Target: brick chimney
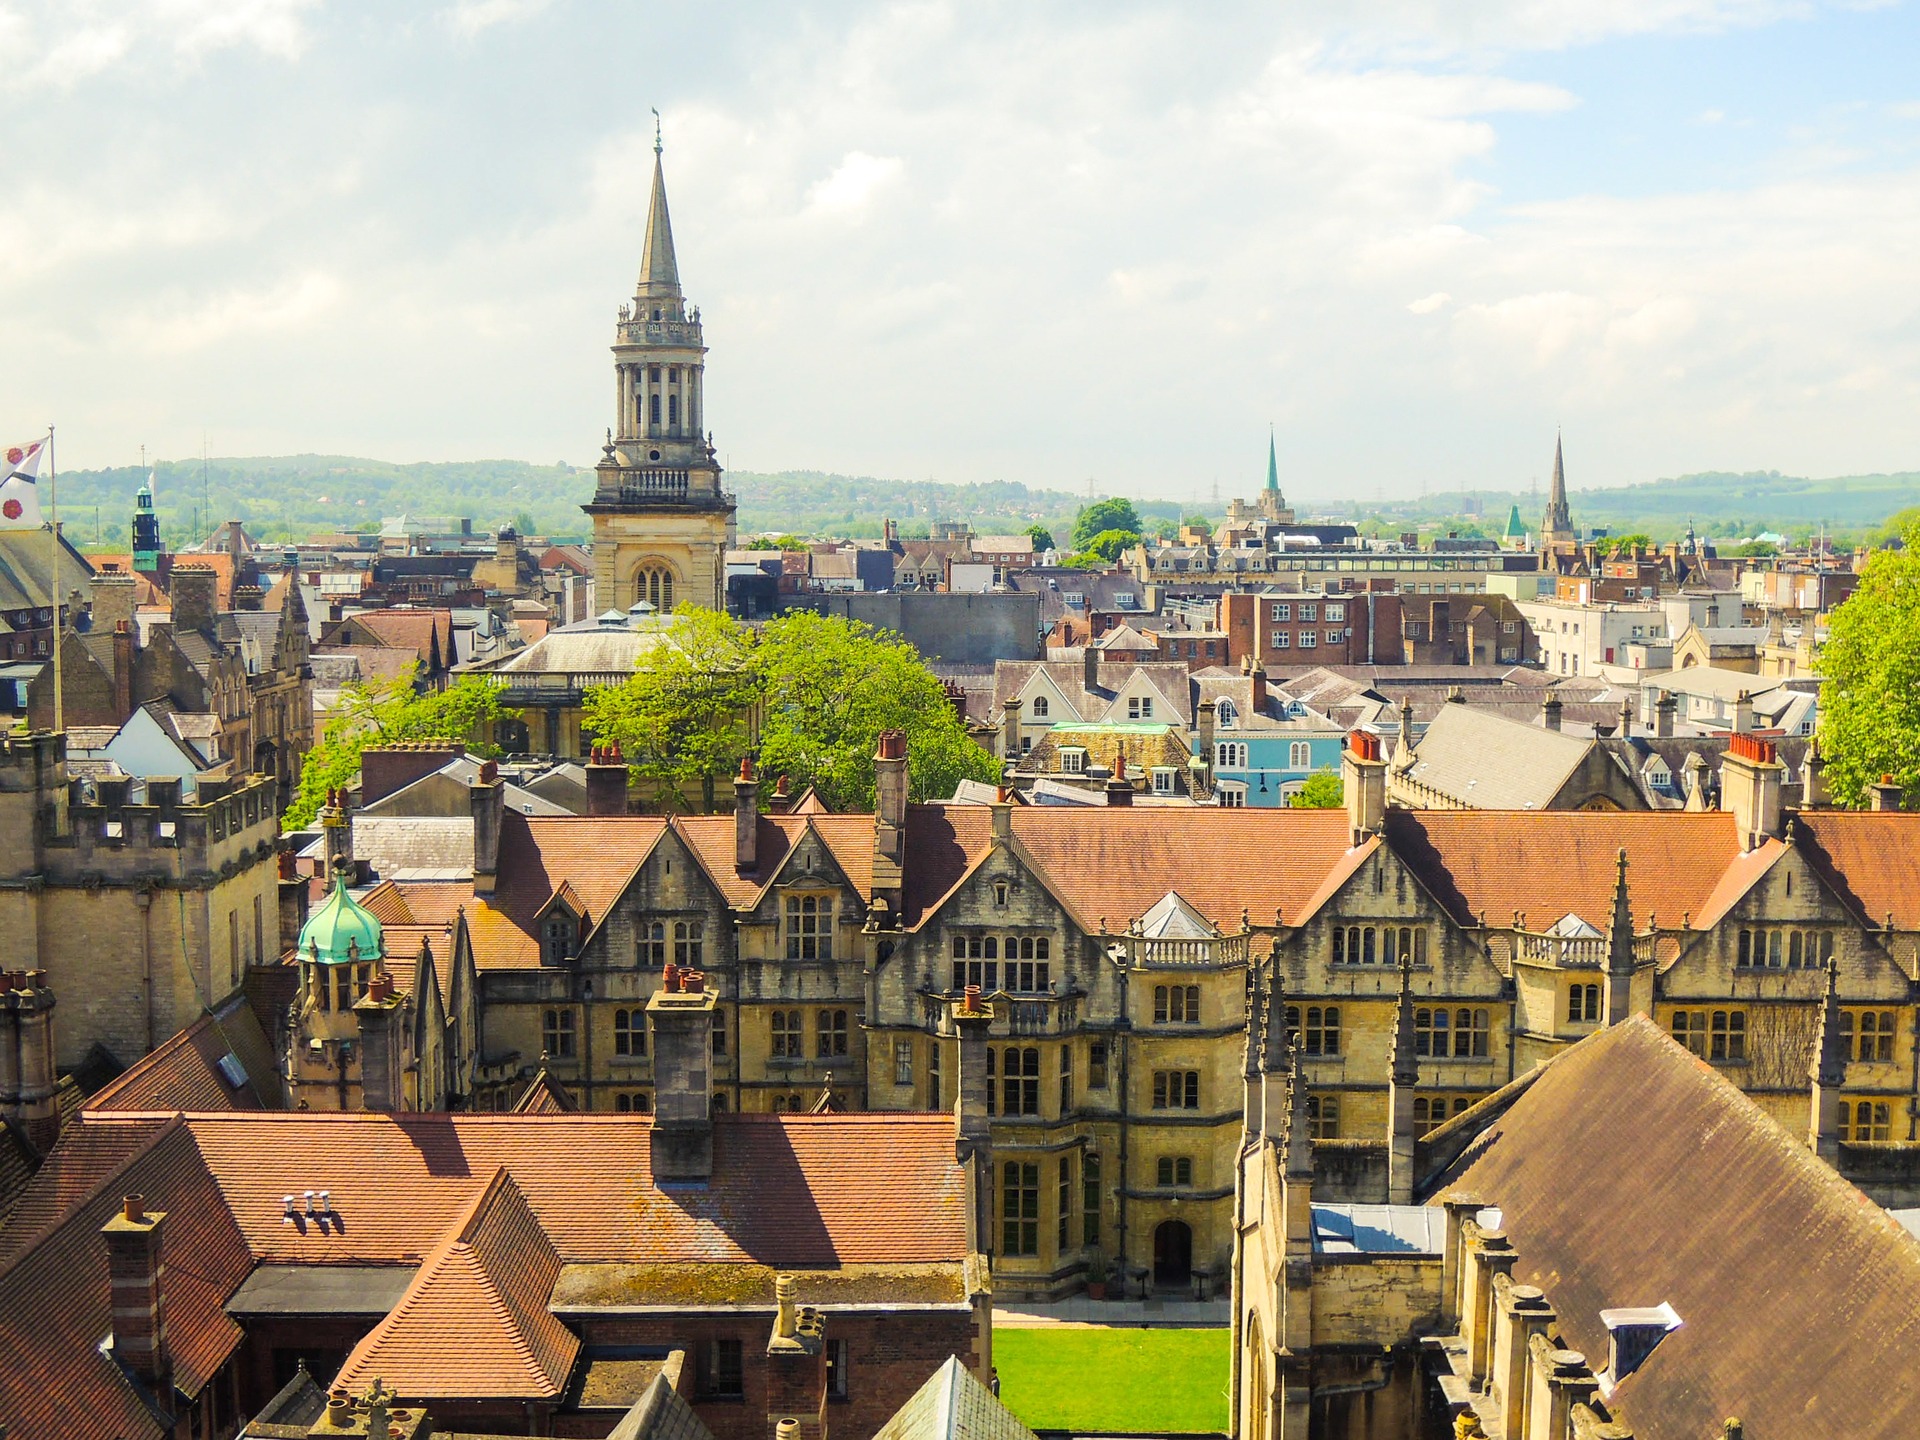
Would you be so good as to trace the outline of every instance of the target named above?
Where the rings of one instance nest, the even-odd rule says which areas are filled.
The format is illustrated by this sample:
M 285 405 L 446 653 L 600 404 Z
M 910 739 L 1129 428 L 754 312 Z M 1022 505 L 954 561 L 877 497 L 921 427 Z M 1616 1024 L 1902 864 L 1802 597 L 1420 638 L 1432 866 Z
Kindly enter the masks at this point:
M 1870 808 L 1875 811 L 1897 811 L 1904 808 L 1904 788 L 1895 782 L 1891 774 L 1883 774 L 1878 782 L 1870 785 Z
M 1124 753 L 1116 753 L 1113 769 L 1105 784 L 1106 803 L 1110 807 L 1133 805 L 1134 787 L 1129 777 L 1127 763 Z
M 757 839 L 760 815 L 758 802 L 759 786 L 751 758 L 743 756 L 734 783 L 734 806 L 736 847 L 735 862 L 736 872 L 743 875 L 753 872 L 757 866 Z
M 629 772 L 616 742 L 591 747 L 586 773 L 586 813 L 590 816 L 616 816 L 626 814 L 629 779 Z
M 876 796 L 873 893 L 890 907 L 890 915 L 898 917 L 904 881 L 905 835 L 909 789 L 909 771 L 905 731 L 889 730 L 879 734 L 874 764 Z
M 1353 842 L 1357 846 L 1368 836 L 1379 833 L 1383 827 L 1386 804 L 1386 767 L 1379 738 L 1370 732 L 1357 729 L 1349 733 L 1342 757 L 1342 779 L 1345 805 L 1349 816 Z
M 58 1079 L 52 1016 L 56 1002 L 43 970 L 0 973 L 0 1118 L 17 1123 L 31 1146 L 43 1158 L 58 1140 L 60 1124 L 57 1100 Z
M 116 724 L 124 724 L 131 716 L 133 710 L 134 638 L 131 621 L 123 619 L 114 622 L 112 637 L 113 675 L 113 713 Z
M 958 1041 L 956 1117 L 956 1159 L 968 1169 L 972 1199 L 968 1251 L 984 1252 L 990 1248 L 993 1206 L 991 1125 L 988 1115 L 987 1041 L 994 1011 L 982 1000 L 980 986 L 968 985 L 949 1013 Z
M 404 1056 L 401 1017 L 402 1001 L 394 991 L 392 977 L 383 968 L 374 976 L 366 995 L 352 1006 L 359 1026 L 363 1107 L 370 1112 L 398 1113 L 406 1109 L 404 1090 Z
M 1083 687 L 1090 692 L 1095 691 L 1098 687 L 1099 653 L 1089 629 L 1089 637 L 1083 649 Z
M 1785 767 L 1777 760 L 1775 742 L 1746 733 L 1732 734 L 1720 768 L 1721 808 L 1733 816 L 1743 850 L 1752 850 L 1769 838 L 1778 838 L 1783 831 Z
M 176 633 L 192 631 L 212 631 L 217 611 L 217 575 L 210 566 L 181 563 L 174 566 L 170 578 L 169 593 L 172 609 L 171 623 Z
M 1556 691 L 1549 690 L 1542 706 L 1543 725 L 1546 730 L 1558 733 L 1562 728 L 1562 716 L 1563 704 Z
M 91 623 L 95 630 L 112 633 L 120 621 L 133 621 L 136 609 L 137 584 L 133 576 L 118 569 L 104 569 L 91 578 Z
M 466 755 L 466 747 L 457 740 L 396 743 L 368 747 L 361 755 L 360 801 L 363 806 L 369 806 Z
M 703 972 L 681 971 L 670 962 L 665 968 L 662 987 L 646 1006 L 654 1041 L 655 1118 L 651 1128 L 651 1166 L 655 1182 L 704 1183 L 711 1178 L 713 1149 L 711 1106 L 712 1017 L 717 1007 L 715 995 L 707 989 Z
M 163 1291 L 164 1269 L 161 1253 L 161 1228 L 165 1212 L 146 1212 L 141 1194 L 126 1195 L 121 1211 L 102 1228 L 107 1247 L 111 1305 L 111 1347 L 113 1355 L 141 1383 L 155 1392 L 164 1409 L 171 1409 L 171 1363 L 166 1334 Z
M 495 761 L 483 762 L 479 775 L 469 787 L 470 806 L 474 824 L 474 890 L 477 897 L 490 900 L 496 887 L 500 842 L 505 810 L 504 784 Z
M 1269 702 L 1268 685 L 1268 676 L 1263 664 L 1257 655 L 1249 657 L 1250 701 L 1255 715 L 1266 717 Z

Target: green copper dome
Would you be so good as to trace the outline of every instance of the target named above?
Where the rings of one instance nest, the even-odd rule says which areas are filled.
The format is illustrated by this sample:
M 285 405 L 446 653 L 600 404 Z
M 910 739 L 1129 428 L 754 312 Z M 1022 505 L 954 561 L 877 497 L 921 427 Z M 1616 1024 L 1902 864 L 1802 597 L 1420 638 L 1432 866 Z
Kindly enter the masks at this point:
M 366 963 L 383 959 L 383 929 L 377 918 L 354 901 L 347 892 L 344 876 L 336 877 L 334 890 L 323 905 L 312 915 L 299 935 L 298 952 L 300 958 L 326 964 Z

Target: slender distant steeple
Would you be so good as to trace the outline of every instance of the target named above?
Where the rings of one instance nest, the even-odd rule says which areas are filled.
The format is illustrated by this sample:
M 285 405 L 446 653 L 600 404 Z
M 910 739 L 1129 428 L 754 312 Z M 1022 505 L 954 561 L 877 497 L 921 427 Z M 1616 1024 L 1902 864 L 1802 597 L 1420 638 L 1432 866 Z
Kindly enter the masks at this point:
M 1270 427 L 1268 468 L 1265 485 L 1258 498 L 1259 513 L 1266 520 L 1281 524 L 1293 524 L 1294 512 L 1288 508 L 1278 480 L 1277 449 L 1272 427 Z
M 1556 450 L 1549 496 L 1543 519 L 1541 540 L 1543 549 L 1550 549 L 1557 543 L 1571 544 L 1575 539 L 1567 499 L 1561 438 L 1556 433 Z
M 1273 431 L 1270 426 L 1269 461 L 1265 488 L 1270 491 L 1279 492 L 1279 485 L 1277 467 L 1277 450 Z
M 656 110 L 656 158 L 649 215 L 639 280 L 636 295 L 644 299 L 679 297 L 681 293 L 665 188 L 662 160 L 663 144 L 660 133 L 658 112 Z

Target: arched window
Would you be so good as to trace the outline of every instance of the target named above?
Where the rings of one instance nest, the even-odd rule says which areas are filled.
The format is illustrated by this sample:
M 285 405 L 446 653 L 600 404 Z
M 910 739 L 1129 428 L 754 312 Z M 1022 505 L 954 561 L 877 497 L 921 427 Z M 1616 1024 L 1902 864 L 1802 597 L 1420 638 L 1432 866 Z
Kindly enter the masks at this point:
M 677 432 L 679 425 L 679 397 L 671 394 L 668 398 L 668 422 L 670 430 Z
M 1216 703 L 1216 721 L 1219 728 L 1233 728 L 1237 723 L 1237 709 L 1231 699 L 1222 699 Z
M 1050 714 L 1049 702 L 1046 696 L 1041 695 L 1034 698 L 1031 711 L 1034 718 L 1047 718 Z
M 649 413 L 649 421 L 652 426 L 657 428 L 661 424 L 660 403 L 661 397 L 657 393 L 650 396 L 648 401 Z
M 636 572 L 634 584 L 636 603 L 643 601 L 653 606 L 656 611 L 663 614 L 671 611 L 674 606 L 674 578 L 672 572 L 663 565 L 649 563 Z

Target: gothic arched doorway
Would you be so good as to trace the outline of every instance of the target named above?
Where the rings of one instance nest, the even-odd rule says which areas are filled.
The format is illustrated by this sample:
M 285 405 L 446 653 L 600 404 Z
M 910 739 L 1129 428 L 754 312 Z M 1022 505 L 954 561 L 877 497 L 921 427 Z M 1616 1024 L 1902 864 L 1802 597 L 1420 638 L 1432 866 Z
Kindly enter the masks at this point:
M 1184 1221 L 1169 1220 L 1161 1223 L 1154 1231 L 1154 1283 L 1156 1287 L 1185 1288 L 1190 1284 L 1192 1273 L 1192 1231 Z

